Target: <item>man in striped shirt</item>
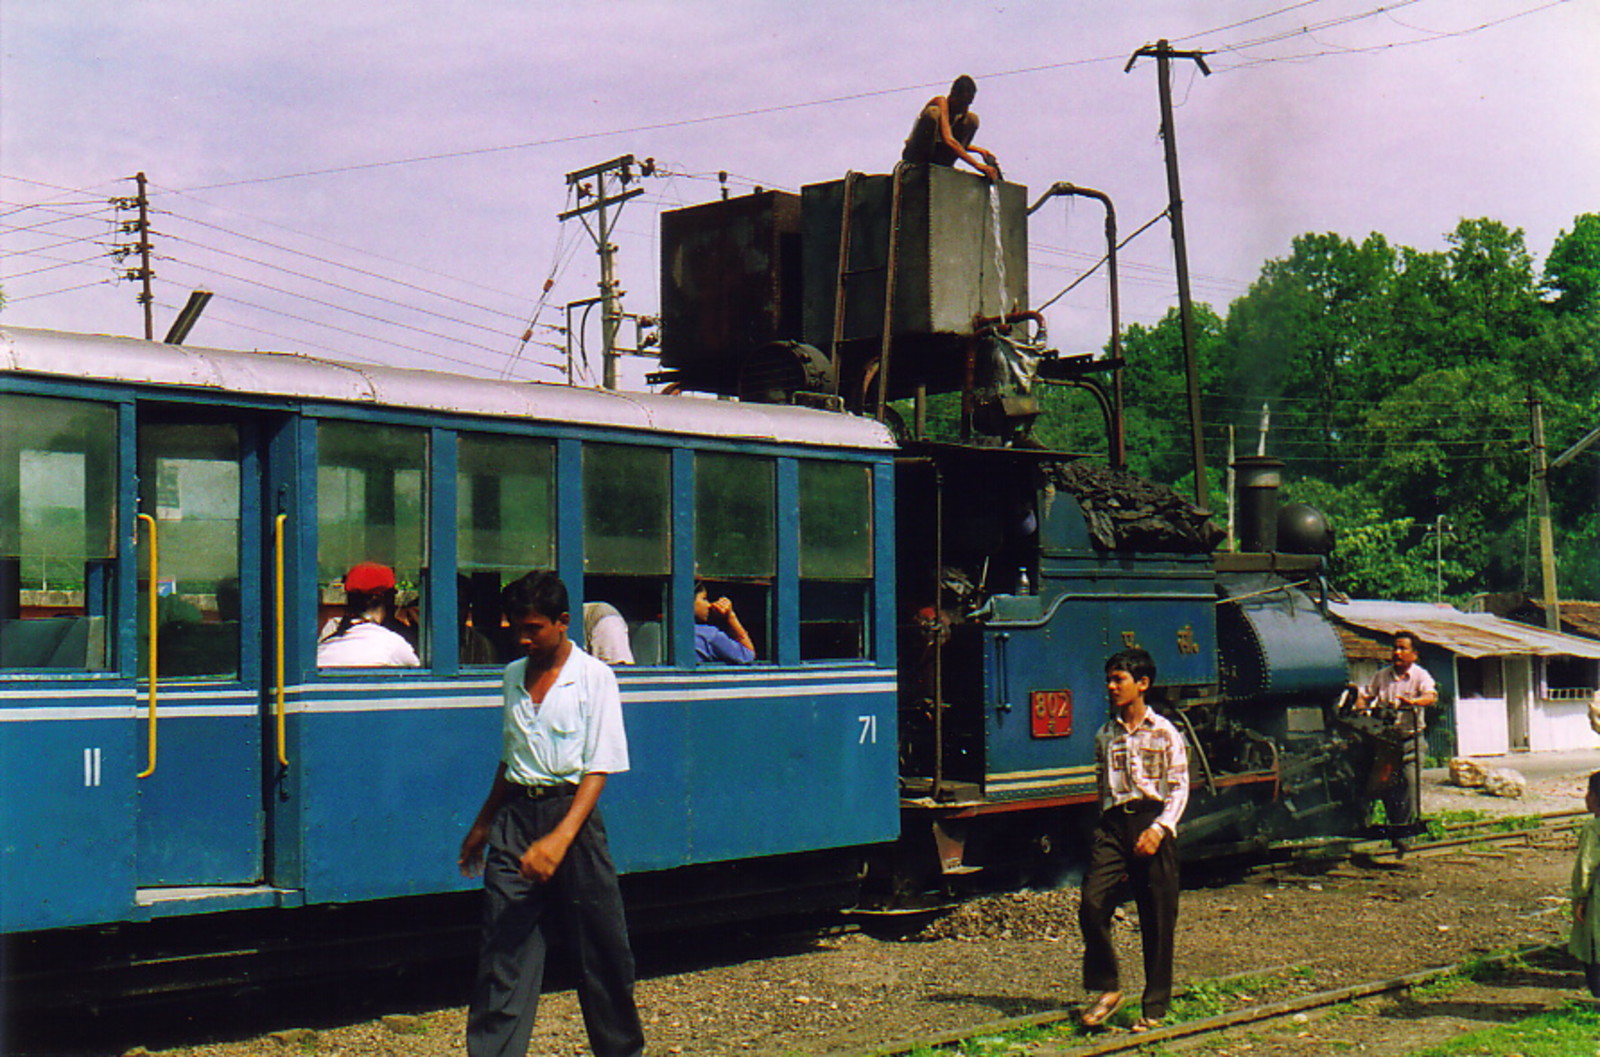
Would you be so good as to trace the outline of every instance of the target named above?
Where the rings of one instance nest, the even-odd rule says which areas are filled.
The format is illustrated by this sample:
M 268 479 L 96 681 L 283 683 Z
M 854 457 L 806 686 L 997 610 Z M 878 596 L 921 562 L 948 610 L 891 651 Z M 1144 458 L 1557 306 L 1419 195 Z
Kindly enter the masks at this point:
M 1093 837 L 1089 864 L 1082 886 L 1079 919 L 1084 939 L 1084 987 L 1100 994 L 1080 1019 L 1087 1028 L 1103 1024 L 1123 1001 L 1110 923 L 1125 884 L 1137 902 L 1146 977 L 1141 1016 L 1132 1029 L 1140 1032 L 1156 1026 L 1170 1009 L 1172 970 L 1179 887 L 1175 840 L 1177 824 L 1187 804 L 1189 785 L 1185 739 L 1172 723 L 1149 708 L 1144 699 L 1157 672 L 1153 660 L 1144 649 L 1132 648 L 1113 655 L 1106 663 L 1107 689 L 1113 716 L 1095 735 L 1100 818 Z

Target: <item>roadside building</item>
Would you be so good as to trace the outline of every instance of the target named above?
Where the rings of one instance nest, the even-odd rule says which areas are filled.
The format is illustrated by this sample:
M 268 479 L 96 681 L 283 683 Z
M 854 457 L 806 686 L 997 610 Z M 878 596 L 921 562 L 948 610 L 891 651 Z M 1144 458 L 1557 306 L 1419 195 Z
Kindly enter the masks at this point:
M 1547 627 L 1546 610 L 1543 601 L 1520 592 L 1502 592 L 1474 596 L 1466 607 L 1469 611 L 1486 612 L 1506 619 L 1539 627 Z M 1580 600 L 1562 599 L 1559 605 L 1560 630 L 1565 633 L 1600 640 L 1600 602 Z
M 1420 663 L 1437 679 L 1440 700 L 1429 721 L 1429 753 L 1436 758 L 1595 748 L 1600 747 L 1600 737 L 1590 729 L 1587 704 L 1600 686 L 1600 640 L 1550 631 L 1485 613 L 1465 612 L 1449 605 L 1360 600 L 1329 605 L 1340 626 L 1352 683 L 1363 684 L 1379 669 L 1390 662 L 1390 636 L 1400 630 L 1411 630 L 1421 639 Z

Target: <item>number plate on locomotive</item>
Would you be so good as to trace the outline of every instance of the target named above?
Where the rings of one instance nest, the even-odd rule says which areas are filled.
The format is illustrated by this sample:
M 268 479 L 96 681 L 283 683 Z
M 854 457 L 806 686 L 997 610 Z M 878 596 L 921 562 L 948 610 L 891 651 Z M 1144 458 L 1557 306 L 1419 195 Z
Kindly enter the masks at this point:
M 1072 694 L 1070 690 L 1032 691 L 1030 700 L 1031 734 L 1036 738 L 1069 736 L 1072 732 L 1073 724 Z

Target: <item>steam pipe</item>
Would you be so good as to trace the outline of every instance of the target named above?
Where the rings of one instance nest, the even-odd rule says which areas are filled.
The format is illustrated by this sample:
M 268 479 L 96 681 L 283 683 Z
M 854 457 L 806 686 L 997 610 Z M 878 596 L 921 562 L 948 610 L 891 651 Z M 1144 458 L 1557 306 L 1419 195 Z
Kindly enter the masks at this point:
M 1015 322 L 1033 321 L 1037 327 L 1034 344 L 1044 345 L 1048 340 L 1045 321 L 1041 312 L 1031 310 L 1008 313 L 1002 316 L 987 317 L 979 315 L 973 317 L 974 334 L 979 336 L 987 332 L 1003 334 L 1009 334 Z
M 1089 197 L 1100 201 L 1106 209 L 1105 229 L 1107 241 L 1107 260 L 1111 321 L 1110 356 L 1119 363 L 1122 357 L 1120 338 L 1120 306 L 1117 261 L 1118 242 L 1114 203 L 1106 193 L 1059 180 L 1050 186 L 1027 211 L 1030 216 L 1043 206 L 1047 200 L 1056 195 Z M 1112 400 L 1114 411 L 1112 430 L 1110 459 L 1113 469 L 1123 469 L 1126 465 L 1126 451 L 1123 424 L 1123 384 L 1122 369 L 1119 365 L 1113 372 Z
M 1104 419 L 1108 443 L 1114 440 L 1116 416 L 1112 403 L 1103 386 L 1088 378 L 1068 379 L 1050 379 L 1040 378 L 1039 383 L 1060 386 L 1064 388 L 1081 388 L 1090 393 L 1098 404 Z

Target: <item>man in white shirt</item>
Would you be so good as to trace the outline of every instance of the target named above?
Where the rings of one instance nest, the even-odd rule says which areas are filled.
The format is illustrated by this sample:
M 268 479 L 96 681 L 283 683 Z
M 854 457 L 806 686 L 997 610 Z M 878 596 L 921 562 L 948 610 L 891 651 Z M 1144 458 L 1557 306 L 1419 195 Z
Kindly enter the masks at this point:
M 628 770 L 629 761 L 617 682 L 610 668 L 574 645 L 568 637 L 569 601 L 566 586 L 553 573 L 536 571 L 506 586 L 501 605 L 524 656 L 507 667 L 503 683 L 503 753 L 489 794 L 461 846 L 459 861 L 464 875 L 485 874 L 485 908 L 482 954 L 468 1015 L 468 1057 L 523 1057 L 528 1049 L 542 983 L 548 928 L 570 937 L 582 968 L 577 984 L 591 1048 L 598 1057 L 640 1057 L 645 1043 L 634 997 L 634 969 L 617 879 L 597 802 L 609 774 Z

